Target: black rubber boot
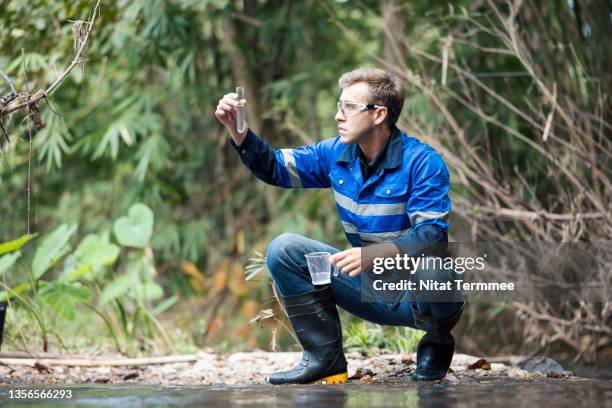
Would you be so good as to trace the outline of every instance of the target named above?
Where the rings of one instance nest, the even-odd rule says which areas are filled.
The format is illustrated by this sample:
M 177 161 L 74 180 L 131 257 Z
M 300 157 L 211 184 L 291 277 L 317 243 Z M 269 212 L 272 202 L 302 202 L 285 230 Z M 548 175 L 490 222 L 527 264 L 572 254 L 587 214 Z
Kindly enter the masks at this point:
M 328 287 L 293 296 L 282 297 L 289 317 L 297 337 L 303 348 L 302 359 L 298 365 L 289 371 L 277 372 L 272 374 L 269 379 L 270 384 L 300 384 L 319 383 L 330 384 L 347 382 L 347 364 L 342 347 L 342 332 L 338 312 L 330 291 Z
M 453 336 L 450 332 L 459 320 L 464 308 L 464 302 L 456 313 L 442 319 L 437 319 L 420 313 L 416 310 L 415 305 L 411 305 L 416 327 L 427 332 L 425 336 L 420 341 L 417 348 L 417 367 L 415 372 L 412 377 L 414 381 L 430 381 L 439 380 L 445 377 L 450 366 L 454 352 L 455 346 L 455 341 Z
M 0 349 L 2 344 L 3 339 L 3 335 L 5 318 L 6 310 L 7 312 L 8 302 L 6 301 L 0 301 Z

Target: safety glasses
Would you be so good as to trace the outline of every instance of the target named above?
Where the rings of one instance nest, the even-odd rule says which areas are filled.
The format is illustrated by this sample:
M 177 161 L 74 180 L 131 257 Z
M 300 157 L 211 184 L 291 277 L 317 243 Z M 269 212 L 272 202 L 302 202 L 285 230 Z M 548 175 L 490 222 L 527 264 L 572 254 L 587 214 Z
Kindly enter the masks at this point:
M 387 108 L 380 105 L 364 103 L 360 103 L 349 101 L 345 101 L 339 100 L 337 103 L 337 111 L 340 111 L 344 115 L 351 115 L 361 111 L 372 110 L 378 108 Z

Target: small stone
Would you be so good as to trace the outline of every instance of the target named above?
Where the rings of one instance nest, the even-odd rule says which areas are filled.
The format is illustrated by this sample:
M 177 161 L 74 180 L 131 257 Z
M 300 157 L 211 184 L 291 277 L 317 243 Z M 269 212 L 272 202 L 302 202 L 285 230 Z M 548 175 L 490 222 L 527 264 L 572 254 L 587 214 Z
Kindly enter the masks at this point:
M 373 382 L 373 376 L 369 375 L 362 376 L 359 380 L 360 383 L 369 383 Z
M 111 367 L 98 367 L 96 370 L 97 373 L 100 374 L 110 374 L 111 372 Z
M 452 384 L 457 384 L 459 383 L 459 379 L 452 373 L 449 372 L 442 380 L 441 382 L 443 383 Z
M 406 357 L 408 358 L 402 358 L 401 362 L 402 362 L 403 365 L 411 365 L 415 363 L 415 361 L 410 357 Z
M 546 357 L 541 356 L 537 356 L 528 359 L 522 363 L 521 362 L 520 368 L 527 371 L 532 372 L 537 372 L 542 374 L 546 374 L 550 371 L 554 371 L 556 373 L 560 375 L 566 370 L 562 367 L 559 363 L 553 359 Z

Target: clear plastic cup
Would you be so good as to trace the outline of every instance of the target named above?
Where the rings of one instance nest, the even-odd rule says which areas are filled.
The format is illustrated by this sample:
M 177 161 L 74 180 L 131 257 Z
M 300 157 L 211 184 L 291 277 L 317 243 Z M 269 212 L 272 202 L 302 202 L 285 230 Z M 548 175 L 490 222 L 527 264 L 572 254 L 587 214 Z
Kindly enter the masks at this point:
M 312 283 L 314 285 L 322 285 L 331 283 L 331 274 L 332 268 L 334 276 L 338 276 L 338 268 L 330 264 L 330 259 L 331 253 L 327 252 L 314 252 L 312 253 L 305 254 L 305 256 L 311 277 Z

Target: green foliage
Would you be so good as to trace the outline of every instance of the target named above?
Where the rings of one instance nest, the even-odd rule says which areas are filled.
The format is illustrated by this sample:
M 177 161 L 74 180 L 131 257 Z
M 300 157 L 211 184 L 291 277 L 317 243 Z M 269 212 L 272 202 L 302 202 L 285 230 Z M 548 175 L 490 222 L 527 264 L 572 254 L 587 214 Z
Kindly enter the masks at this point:
M 387 327 L 360 321 L 351 321 L 345 333 L 345 346 L 348 351 L 375 351 L 375 349 L 386 349 L 401 353 L 410 353 L 415 351 L 419 341 L 423 336 L 425 332 L 406 327 Z
M 88 272 L 97 273 L 101 272 L 103 266 L 112 265 L 118 257 L 120 250 L 118 246 L 103 240 L 98 234 L 88 234 L 82 240 L 74 253 L 67 257 L 64 263 L 64 269 L 61 274 L 61 278 L 70 281 L 89 276 Z
M 87 288 L 77 284 L 71 284 L 63 282 L 53 282 L 44 285 L 38 294 L 41 298 L 55 313 L 64 318 L 71 320 L 75 318 L 76 314 L 76 305 L 79 303 L 85 303 L 89 301 L 91 297 L 91 291 Z
M 1 257 L 0 258 L 0 276 L 1 276 L 8 271 L 21 256 L 21 251 L 18 250 L 14 252 L 6 254 Z
M 100 296 L 100 302 L 103 304 L 122 296 L 128 292 L 133 280 L 131 276 L 126 275 L 122 275 L 117 277 L 112 281 L 106 285 Z
M 11 299 L 26 310 L 38 325 L 45 346 L 50 333 L 62 341 L 54 325 L 62 326 L 62 320 L 74 320 L 78 314 L 78 305 L 84 305 L 101 318 L 119 351 L 133 348 L 133 340 L 140 332 L 151 338 L 155 336 L 153 328 L 157 330 L 163 341 L 170 343 L 166 333 L 155 317 L 176 303 L 176 296 L 165 300 L 153 308 L 150 302 L 162 300 L 164 293 L 163 288 L 155 281 L 152 272 L 152 253 L 147 245 L 152 232 L 154 217 L 150 208 L 143 204 L 136 204 L 131 207 L 127 217 L 121 217 L 115 223 L 115 235 L 125 248 L 123 258 L 124 269 L 109 270 L 121 255 L 121 247 L 111 242 L 108 233 L 91 233 L 84 236 L 75 250 L 69 254 L 71 245 L 70 240 L 77 230 L 77 224 L 63 224 L 44 236 L 36 248 L 31 265 L 31 280 L 10 286 L 0 283 L 5 290 L 0 295 L 0 299 Z M 0 275 L 9 272 L 21 256 L 21 250 L 0 257 Z M 28 241 L 24 239 L 1 245 L 8 250 L 18 248 Z M 54 280 L 41 281 L 44 274 L 52 275 L 49 271 L 57 272 Z M 112 321 L 120 321 L 119 330 L 123 336 L 120 340 Z M 19 280 L 19 274 L 9 274 L 9 280 Z M 99 294 L 97 306 L 94 301 L 94 294 Z M 139 249 L 127 251 L 128 247 Z
M 129 246 L 137 248 L 143 248 L 149 243 L 153 228 L 153 213 L 145 204 L 135 204 L 129 209 L 128 216 L 121 217 L 114 222 L 114 232 L 119 243 L 125 246 Z
M 16 250 L 20 248 L 31 240 L 38 236 L 38 233 L 30 235 L 25 235 L 18 239 L 0 244 L 0 255 L 2 255 Z
M 32 262 L 32 271 L 33 279 L 36 280 L 42 277 L 48 269 L 61 259 L 70 249 L 69 239 L 77 231 L 77 225 L 73 224 L 63 224 L 58 227 L 46 237 L 42 241 L 38 246 Z
M 45 162 L 45 167 L 47 171 L 54 169 L 61 169 L 62 165 L 62 157 L 72 151 L 69 144 L 73 138 L 67 125 L 65 120 L 48 110 L 47 110 L 44 116 L 46 127 L 39 132 L 35 141 L 34 147 L 38 153 L 38 161 Z

